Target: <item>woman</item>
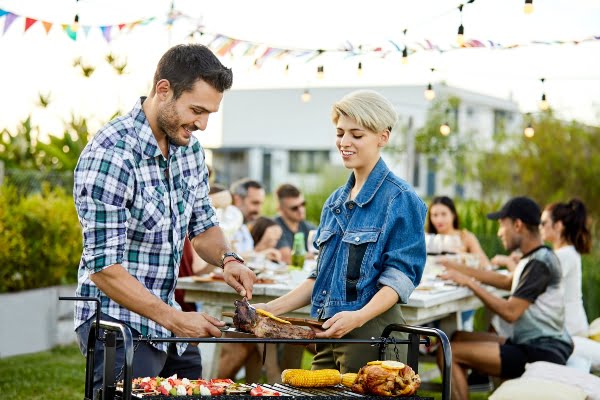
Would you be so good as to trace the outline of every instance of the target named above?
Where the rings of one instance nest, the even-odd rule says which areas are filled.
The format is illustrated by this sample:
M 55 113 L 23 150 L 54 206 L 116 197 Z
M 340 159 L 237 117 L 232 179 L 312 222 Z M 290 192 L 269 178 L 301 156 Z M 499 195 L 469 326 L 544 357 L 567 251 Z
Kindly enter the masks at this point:
M 486 266 L 490 264 L 489 260 L 474 234 L 465 229 L 460 229 L 459 219 L 454 202 L 448 196 L 439 196 L 433 198 L 430 204 L 427 222 L 427 233 L 445 235 L 456 238 L 453 242 L 456 243 L 453 250 L 458 253 L 467 253 L 477 255 L 479 262 L 479 266 Z
M 317 333 L 317 338 L 364 338 L 379 337 L 387 324 L 405 322 L 399 304 L 406 302 L 421 278 L 426 256 L 423 227 L 427 208 L 407 183 L 394 175 L 381 158 L 381 151 L 387 144 L 397 116 L 391 103 L 378 93 L 371 91 L 354 91 L 333 105 L 332 119 L 336 127 L 336 145 L 343 164 L 352 172 L 346 184 L 332 193 L 323 207 L 320 224 L 315 235 L 319 251 L 317 268 L 304 282 L 287 294 L 266 304 L 256 305 L 278 315 L 312 304 L 311 315 L 323 321 L 323 331 Z M 312 369 L 334 368 L 346 372 L 355 372 L 368 362 L 379 358 L 377 347 L 368 345 L 318 344 Z
M 283 233 L 283 231 L 279 224 L 273 219 L 265 217 L 259 217 L 253 224 L 250 230 L 251 235 L 254 242 L 254 252 L 262 254 L 268 259 L 275 262 L 282 262 L 282 257 L 281 252 L 275 248 Z
M 565 298 L 565 325 L 575 344 L 573 355 L 568 360 L 568 365 L 579 366 L 588 371 L 591 366 L 595 369 L 600 368 L 600 343 L 588 339 L 588 322 L 582 299 L 582 277 L 581 254 L 589 253 L 591 249 L 591 235 L 587 227 L 587 214 L 585 205 L 579 199 L 573 199 L 567 203 L 554 203 L 547 206 L 542 213 L 540 228 L 542 239 L 551 244 L 561 264 Z
M 459 218 L 455 205 L 452 199 L 446 196 L 439 196 L 433 198 L 430 204 L 429 209 L 427 223 L 427 233 L 432 234 L 446 235 L 446 238 L 453 238 L 454 248 L 448 249 L 453 252 L 473 254 L 476 258 L 476 263 L 479 267 L 491 265 L 488 258 L 474 234 L 465 229 L 460 229 Z M 473 320 L 474 310 L 469 310 L 461 313 L 463 326 L 463 330 L 469 331 L 473 331 Z M 464 264 L 451 258 L 441 257 L 437 261 L 446 267 Z

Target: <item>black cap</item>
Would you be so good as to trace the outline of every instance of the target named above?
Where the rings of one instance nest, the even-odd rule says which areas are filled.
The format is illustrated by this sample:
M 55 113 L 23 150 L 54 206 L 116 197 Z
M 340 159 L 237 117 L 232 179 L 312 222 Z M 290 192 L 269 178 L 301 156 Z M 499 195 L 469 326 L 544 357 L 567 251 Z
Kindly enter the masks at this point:
M 530 225 L 540 225 L 540 220 L 541 210 L 535 201 L 527 197 L 522 196 L 520 197 L 515 197 L 506 202 L 500 211 L 487 214 L 487 218 L 494 220 L 504 218 L 520 219 L 524 223 Z

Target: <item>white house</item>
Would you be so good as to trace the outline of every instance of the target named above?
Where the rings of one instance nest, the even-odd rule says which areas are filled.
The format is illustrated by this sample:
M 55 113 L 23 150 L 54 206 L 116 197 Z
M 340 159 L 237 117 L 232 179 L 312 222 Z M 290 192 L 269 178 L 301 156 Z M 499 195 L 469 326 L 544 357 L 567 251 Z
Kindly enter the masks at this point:
M 318 174 L 331 165 L 342 165 L 335 146 L 335 130 L 331 120 L 331 107 L 334 102 L 359 87 L 310 88 L 310 101 L 301 100 L 304 89 L 270 89 L 234 90 L 225 94 L 221 111 L 209 122 L 209 130 L 201 135 L 201 141 L 207 151 L 207 158 L 217 172 L 217 181 L 227 184 L 246 176 L 259 180 L 270 190 L 285 182 L 297 183 L 306 191 L 317 183 Z M 453 168 L 440 168 L 436 170 L 431 166 L 433 161 L 414 153 L 414 134 L 425 122 L 430 103 L 424 98 L 422 86 L 386 86 L 369 88 L 380 92 L 393 102 L 400 116 L 398 126 L 392 132 L 392 138 L 405 149 L 402 153 L 385 154 L 384 158 L 397 175 L 414 185 L 419 194 L 425 196 L 440 194 L 462 197 L 473 197 L 478 195 L 477 185 L 471 184 L 465 187 L 451 184 Z M 521 123 L 521 115 L 515 102 L 455 88 L 440 85 L 434 88 L 438 97 L 453 96 L 460 98 L 460 107 L 452 113 L 462 132 L 472 132 L 478 143 L 485 147 L 503 125 L 507 131 L 517 131 Z

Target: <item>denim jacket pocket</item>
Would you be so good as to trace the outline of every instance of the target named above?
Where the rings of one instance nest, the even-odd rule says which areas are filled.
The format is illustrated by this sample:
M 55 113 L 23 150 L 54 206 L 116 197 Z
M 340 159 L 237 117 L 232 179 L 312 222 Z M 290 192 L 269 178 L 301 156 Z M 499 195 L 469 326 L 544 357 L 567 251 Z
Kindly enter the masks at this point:
M 157 187 L 149 186 L 143 188 L 142 194 L 144 202 L 144 207 L 142 221 L 143 225 L 149 230 L 153 230 L 157 226 L 158 226 L 161 220 L 165 216 L 166 206 L 164 200 L 164 189 L 158 185 Z
M 350 231 L 345 233 L 342 240 L 348 246 L 348 259 L 346 273 L 346 301 L 350 302 L 358 300 L 358 282 L 361 276 L 361 267 L 366 259 L 368 261 L 373 250 L 374 245 L 377 241 L 380 234 L 379 230 L 375 231 Z

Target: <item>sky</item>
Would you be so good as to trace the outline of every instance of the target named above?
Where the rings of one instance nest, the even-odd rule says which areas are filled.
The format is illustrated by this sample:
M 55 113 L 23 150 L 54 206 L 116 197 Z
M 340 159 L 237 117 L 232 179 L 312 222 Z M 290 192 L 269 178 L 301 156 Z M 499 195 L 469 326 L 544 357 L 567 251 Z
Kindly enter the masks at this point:
M 149 93 L 152 76 L 158 59 L 171 45 L 187 42 L 189 33 L 199 26 L 205 31 L 261 44 L 265 47 L 320 49 L 333 49 L 350 44 L 355 47 L 391 49 L 390 41 L 413 48 L 426 39 L 445 48 L 453 44 L 461 17 L 457 7 L 461 1 L 441 0 L 398 1 L 386 0 L 304 0 L 300 2 L 269 0 L 174 0 L 174 9 L 182 15 L 169 30 L 165 22 L 171 6 L 171 0 L 0 0 L 0 8 L 18 15 L 56 23 L 47 35 L 39 22 L 24 33 L 24 18 L 18 18 L 0 38 L 0 72 L 5 92 L 0 98 L 0 128 L 12 129 L 31 113 L 34 123 L 55 134 L 61 131 L 63 120 L 71 114 L 92 118 L 92 125 L 104 123 L 118 109 L 127 111 L 139 96 Z M 253 57 L 245 57 L 239 52 L 221 59 L 234 70 L 234 89 L 297 87 L 300 94 L 304 87 L 409 85 L 445 82 L 450 85 L 516 101 L 523 112 L 535 112 L 543 90 L 558 116 L 598 125 L 600 121 L 600 40 L 573 45 L 530 45 L 535 41 L 568 41 L 600 36 L 600 0 L 534 0 L 535 11 L 528 16 L 523 13 L 523 0 L 477 0 L 463 7 L 462 19 L 466 39 L 490 40 L 503 45 L 520 44 L 516 49 L 461 49 L 445 52 L 419 51 L 409 57 L 409 64 L 402 65 L 398 51 L 383 58 L 371 51 L 357 57 L 328 52 L 314 60 L 300 57 L 288 57 L 282 60 L 267 60 L 260 69 L 253 67 Z M 79 15 L 80 24 L 95 26 L 120 24 L 155 17 L 155 21 L 115 35 L 108 44 L 98 28 L 92 29 L 86 38 L 80 30 L 77 41 L 70 40 L 59 25 L 72 23 L 75 14 Z M 110 53 L 127 63 L 126 73 L 118 76 L 103 58 Z M 96 68 L 90 79 L 85 79 L 73 63 L 76 58 Z M 50 107 L 42 110 L 35 106 L 40 92 L 51 97 Z M 316 65 L 325 65 L 325 78 L 316 79 Z M 363 65 L 363 76 L 356 75 L 358 61 Z M 1 34 L 6 16 L 0 22 Z

